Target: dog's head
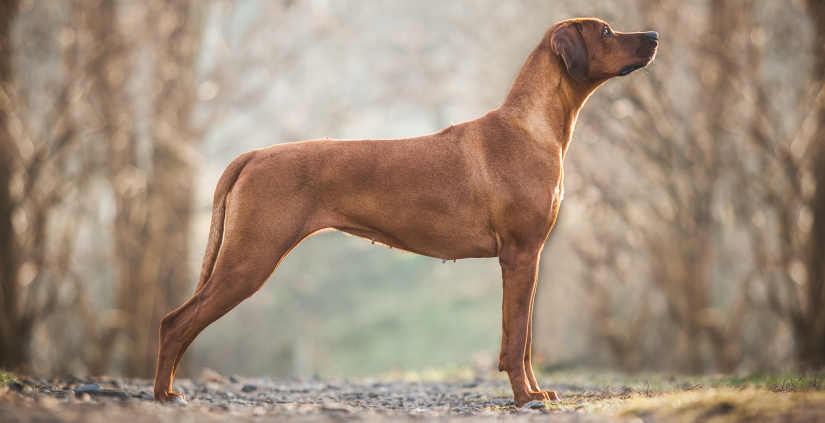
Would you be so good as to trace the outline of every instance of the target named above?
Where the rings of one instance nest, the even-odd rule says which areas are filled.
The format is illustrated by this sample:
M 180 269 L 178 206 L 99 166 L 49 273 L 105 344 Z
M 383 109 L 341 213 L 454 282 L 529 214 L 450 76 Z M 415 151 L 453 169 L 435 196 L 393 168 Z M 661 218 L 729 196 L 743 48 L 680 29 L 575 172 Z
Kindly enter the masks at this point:
M 562 58 L 568 73 L 576 82 L 602 82 L 613 77 L 626 75 L 649 64 L 655 56 L 658 45 L 658 34 L 654 32 L 621 33 L 613 31 L 606 22 L 591 18 L 584 18 L 564 21 L 557 24 L 548 32 L 550 45 L 553 52 Z

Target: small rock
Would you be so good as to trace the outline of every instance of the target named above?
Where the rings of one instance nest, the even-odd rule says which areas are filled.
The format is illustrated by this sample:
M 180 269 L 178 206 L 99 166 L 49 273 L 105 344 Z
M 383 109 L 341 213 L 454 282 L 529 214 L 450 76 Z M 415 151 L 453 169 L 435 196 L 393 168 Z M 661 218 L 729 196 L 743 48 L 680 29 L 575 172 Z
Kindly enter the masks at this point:
M 87 384 L 79 385 L 75 388 L 75 392 L 79 393 L 86 392 L 99 391 L 101 387 L 97 384 L 92 383 L 94 384 Z
M 513 399 L 507 398 L 495 398 L 490 401 L 494 404 L 494 405 L 502 407 L 510 406 L 515 405 L 515 403 Z
M 545 408 L 544 403 L 541 401 L 534 401 L 536 400 L 528 402 L 521 407 L 522 410 L 540 410 Z
M 222 382 L 223 380 L 221 375 L 215 371 L 205 366 L 201 371 L 200 380 L 206 382 Z
M 22 392 L 25 386 L 18 382 L 10 382 L 5 384 L 11 391 L 18 392 Z
M 257 386 L 251 384 L 247 384 L 242 387 L 241 391 L 245 393 L 248 393 L 256 391 L 258 389 Z
M 349 413 L 353 412 L 354 410 L 353 408 L 347 405 L 339 403 L 332 401 L 324 401 L 321 408 L 326 411 L 341 411 Z
M 88 395 L 101 396 L 116 397 L 122 399 L 128 399 L 128 395 L 122 391 L 106 389 L 101 389 L 98 384 L 86 384 L 75 387 L 75 396 Z

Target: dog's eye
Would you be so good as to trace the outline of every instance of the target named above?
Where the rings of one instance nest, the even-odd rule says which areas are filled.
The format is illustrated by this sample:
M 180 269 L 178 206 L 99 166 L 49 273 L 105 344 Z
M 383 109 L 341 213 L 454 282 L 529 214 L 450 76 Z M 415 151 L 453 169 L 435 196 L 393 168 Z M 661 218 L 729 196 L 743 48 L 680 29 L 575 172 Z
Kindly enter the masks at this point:
M 612 32 L 610 30 L 606 25 L 603 30 L 603 36 L 606 37 L 610 37 L 612 36 Z

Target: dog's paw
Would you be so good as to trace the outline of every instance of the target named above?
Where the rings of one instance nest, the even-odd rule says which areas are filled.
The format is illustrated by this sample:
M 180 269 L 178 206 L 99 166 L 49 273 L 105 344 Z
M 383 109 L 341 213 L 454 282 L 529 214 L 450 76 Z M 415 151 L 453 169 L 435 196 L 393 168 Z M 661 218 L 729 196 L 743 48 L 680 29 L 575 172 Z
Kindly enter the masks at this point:
M 170 398 L 169 402 L 174 403 L 176 403 L 182 405 L 187 405 L 188 403 L 183 394 L 175 394 Z
M 558 401 L 559 398 L 555 391 L 537 391 L 533 392 L 528 392 L 527 395 L 518 397 L 515 401 L 519 407 L 521 407 L 530 402 L 537 401 L 541 402 L 546 401 Z
M 542 393 L 547 396 L 547 400 L 552 401 L 559 401 L 559 397 L 555 391 L 549 390 L 551 391 L 539 391 Z
M 185 395 L 172 392 L 167 394 L 156 394 L 155 399 L 160 402 L 174 404 L 187 405 L 188 403 L 185 398 Z

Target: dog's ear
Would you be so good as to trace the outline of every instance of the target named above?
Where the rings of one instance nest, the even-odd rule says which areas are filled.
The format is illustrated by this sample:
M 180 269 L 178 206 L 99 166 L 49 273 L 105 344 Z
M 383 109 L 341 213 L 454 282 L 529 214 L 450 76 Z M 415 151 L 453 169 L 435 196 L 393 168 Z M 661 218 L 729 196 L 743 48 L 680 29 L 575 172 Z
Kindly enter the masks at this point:
M 588 48 L 581 32 L 581 26 L 577 21 L 563 26 L 554 33 L 551 40 L 552 46 L 556 53 L 562 57 L 565 63 L 568 72 L 575 81 L 580 82 L 584 82 L 589 72 L 590 61 Z

